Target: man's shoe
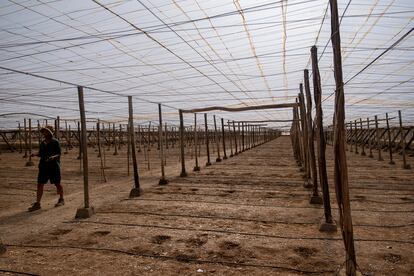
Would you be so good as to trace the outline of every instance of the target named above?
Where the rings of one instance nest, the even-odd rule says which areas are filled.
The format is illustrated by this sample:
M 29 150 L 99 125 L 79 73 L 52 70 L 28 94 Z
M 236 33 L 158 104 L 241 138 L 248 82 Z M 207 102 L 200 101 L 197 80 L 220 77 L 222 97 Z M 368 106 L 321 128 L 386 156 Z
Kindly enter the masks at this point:
M 59 198 L 58 202 L 55 204 L 55 207 L 63 206 L 65 203 L 63 198 Z
M 34 202 L 36 203 L 33 203 L 31 207 L 28 208 L 28 211 L 31 212 L 41 209 L 41 206 L 39 202 Z

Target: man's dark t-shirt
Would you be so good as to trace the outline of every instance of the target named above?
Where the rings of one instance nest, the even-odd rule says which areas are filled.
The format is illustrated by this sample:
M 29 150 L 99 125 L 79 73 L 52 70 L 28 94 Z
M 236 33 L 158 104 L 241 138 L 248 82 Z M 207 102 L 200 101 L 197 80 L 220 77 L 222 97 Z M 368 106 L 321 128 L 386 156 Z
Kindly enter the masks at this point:
M 47 161 L 50 157 L 61 154 L 61 149 L 60 144 L 58 140 L 54 138 L 48 143 L 44 141 L 40 144 L 39 153 L 40 158 L 39 165 L 38 184 L 46 184 L 49 179 L 51 184 L 60 184 L 61 179 L 60 170 L 60 157 L 51 161 Z

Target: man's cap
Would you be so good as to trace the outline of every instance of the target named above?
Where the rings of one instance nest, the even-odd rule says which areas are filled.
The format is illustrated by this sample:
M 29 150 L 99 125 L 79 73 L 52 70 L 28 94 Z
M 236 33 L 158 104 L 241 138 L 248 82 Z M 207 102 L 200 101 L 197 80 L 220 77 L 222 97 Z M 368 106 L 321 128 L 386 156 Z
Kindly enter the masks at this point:
M 54 128 L 51 126 L 44 126 L 46 127 L 42 127 L 40 130 L 41 133 L 45 132 L 50 133 L 53 137 L 54 132 Z

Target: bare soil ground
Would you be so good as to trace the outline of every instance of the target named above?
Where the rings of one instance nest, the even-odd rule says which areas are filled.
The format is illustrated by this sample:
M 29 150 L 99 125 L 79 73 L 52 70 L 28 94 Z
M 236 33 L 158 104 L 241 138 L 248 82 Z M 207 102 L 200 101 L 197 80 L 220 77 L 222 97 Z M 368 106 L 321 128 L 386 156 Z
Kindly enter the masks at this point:
M 154 151 L 152 170 L 148 171 L 141 159 L 143 196 L 129 200 L 128 194 L 132 184 L 130 177 L 126 177 L 126 158 L 124 152 L 117 156 L 107 155 L 107 183 L 101 183 L 98 160 L 91 158 L 91 200 L 96 209 L 96 214 L 88 220 L 73 220 L 76 208 L 82 205 L 82 184 L 76 152 L 63 157 L 63 176 L 66 193 L 66 206 L 57 208 L 52 207 L 57 198 L 53 186 L 48 185 L 41 211 L 27 214 L 26 209 L 34 197 L 37 167 L 24 167 L 24 160 L 17 154 L 0 154 L 0 235 L 8 250 L 0 259 L 0 269 L 40 275 L 201 275 L 206 274 L 229 275 L 335 275 L 342 266 L 345 259 L 341 233 L 330 234 L 319 232 L 318 227 L 323 217 L 323 206 L 309 204 L 311 191 L 303 188 L 304 180 L 292 156 L 289 137 L 282 137 L 206 168 L 196 173 L 192 172 L 193 162 L 187 162 L 188 178 L 171 177 L 168 186 L 158 186 L 159 162 Z M 396 165 L 348 152 L 351 200 L 357 258 L 360 270 L 366 275 L 414 275 L 414 171 L 401 169 L 401 156 L 396 156 Z M 327 154 L 333 214 L 337 218 L 337 212 L 333 182 L 332 148 L 328 146 Z M 178 175 L 177 153 L 171 150 L 167 176 Z M 199 164 L 206 164 L 203 158 Z

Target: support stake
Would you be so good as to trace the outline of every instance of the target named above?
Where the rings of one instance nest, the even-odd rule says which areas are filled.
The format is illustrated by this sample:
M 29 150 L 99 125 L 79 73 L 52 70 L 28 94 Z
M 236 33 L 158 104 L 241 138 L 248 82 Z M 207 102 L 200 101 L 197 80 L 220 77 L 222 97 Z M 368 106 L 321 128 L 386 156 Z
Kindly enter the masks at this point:
M 81 137 L 79 137 L 82 142 L 83 166 L 84 190 L 84 207 L 77 209 L 75 218 L 88 218 L 92 216 L 94 212 L 94 208 L 89 205 L 89 195 L 88 172 L 88 166 L 87 143 L 87 136 L 86 121 L 84 105 L 83 88 L 84 87 L 78 86 L 78 93 L 79 105 L 81 124 Z

